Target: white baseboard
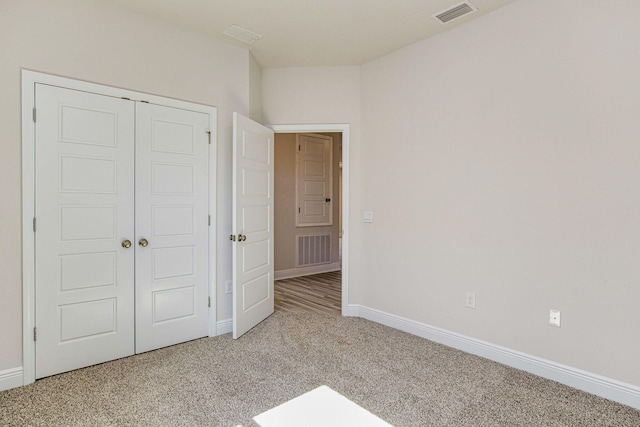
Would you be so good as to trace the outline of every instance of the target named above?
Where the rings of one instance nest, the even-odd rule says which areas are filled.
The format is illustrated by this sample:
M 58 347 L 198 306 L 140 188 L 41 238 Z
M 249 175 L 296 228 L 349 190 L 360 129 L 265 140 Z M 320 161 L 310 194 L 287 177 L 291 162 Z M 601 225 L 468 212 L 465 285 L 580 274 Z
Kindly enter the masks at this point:
M 274 280 L 278 280 L 290 278 L 330 272 L 341 270 L 340 262 L 333 262 L 335 263 L 317 265 L 292 269 L 275 271 L 274 274 Z
M 349 316 L 357 316 L 442 344 L 476 355 L 558 382 L 583 391 L 630 406 L 640 410 L 640 387 L 625 383 L 609 378 L 500 346 L 391 314 L 359 305 L 348 305 L 343 314 Z
M 217 321 L 216 326 L 216 335 L 221 335 L 229 333 L 231 333 L 233 329 L 232 317 L 227 319 Z
M 0 391 L 18 387 L 23 386 L 24 382 L 23 375 L 23 368 L 19 367 L 0 371 Z
M 342 316 L 349 317 L 363 317 L 365 316 L 361 316 L 361 310 L 360 310 L 362 306 L 358 305 L 348 304 L 345 307 L 343 304 L 342 312 Z M 381 322 L 376 322 L 379 323 L 383 323 Z M 368 319 L 371 320 L 373 319 Z

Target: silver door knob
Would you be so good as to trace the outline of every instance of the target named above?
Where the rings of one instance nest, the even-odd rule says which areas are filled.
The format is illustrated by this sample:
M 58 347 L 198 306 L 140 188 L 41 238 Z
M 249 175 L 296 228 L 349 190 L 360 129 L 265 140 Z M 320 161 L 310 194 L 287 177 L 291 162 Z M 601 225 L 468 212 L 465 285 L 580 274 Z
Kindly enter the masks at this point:
M 123 240 L 121 244 L 122 247 L 126 249 L 130 248 L 132 244 L 130 240 Z
M 143 238 L 141 239 L 140 239 L 138 243 L 140 247 L 147 247 L 149 242 L 144 238 Z

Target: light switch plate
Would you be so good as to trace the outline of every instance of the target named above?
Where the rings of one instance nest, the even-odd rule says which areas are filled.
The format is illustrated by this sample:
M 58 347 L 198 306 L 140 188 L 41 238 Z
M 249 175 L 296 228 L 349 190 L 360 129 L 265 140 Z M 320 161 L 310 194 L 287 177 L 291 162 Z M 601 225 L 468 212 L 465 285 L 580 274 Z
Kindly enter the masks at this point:
M 374 215 L 373 211 L 364 211 L 363 214 L 363 221 L 366 223 L 373 223 L 374 221 Z

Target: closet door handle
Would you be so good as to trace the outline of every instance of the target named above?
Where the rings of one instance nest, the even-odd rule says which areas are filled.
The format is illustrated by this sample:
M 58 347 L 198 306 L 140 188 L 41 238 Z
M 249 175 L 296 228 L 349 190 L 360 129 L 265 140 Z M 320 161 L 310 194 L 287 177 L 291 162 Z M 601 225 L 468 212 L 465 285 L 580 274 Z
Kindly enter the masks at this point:
M 140 239 L 138 243 L 140 247 L 146 247 L 148 246 L 148 242 L 145 238 L 141 238 L 143 239 Z
M 131 246 L 131 241 L 127 239 L 122 241 L 121 246 L 126 249 L 130 248 Z

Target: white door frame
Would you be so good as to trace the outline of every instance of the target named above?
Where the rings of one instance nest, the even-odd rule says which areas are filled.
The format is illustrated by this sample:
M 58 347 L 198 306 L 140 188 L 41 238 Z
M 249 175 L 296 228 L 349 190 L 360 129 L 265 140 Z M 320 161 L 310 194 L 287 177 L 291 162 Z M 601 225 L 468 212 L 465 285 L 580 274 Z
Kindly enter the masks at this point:
M 209 336 L 216 336 L 216 290 L 215 285 L 216 269 L 216 197 L 217 107 L 194 103 L 108 86 L 22 69 L 22 250 L 23 324 L 23 385 L 35 382 L 35 342 L 32 337 L 35 324 L 35 250 L 33 223 L 35 209 L 35 150 L 34 101 L 36 84 L 44 84 L 120 98 L 124 98 L 209 114 L 209 127 L 211 142 L 209 153 L 209 214 L 213 216 L 212 224 L 209 228 L 209 294 L 211 301 L 209 312 Z
M 348 299 L 349 257 L 349 171 L 350 124 L 280 124 L 278 125 L 266 125 L 276 133 L 342 133 L 342 198 L 342 274 L 342 315 L 347 317 L 349 303 Z

